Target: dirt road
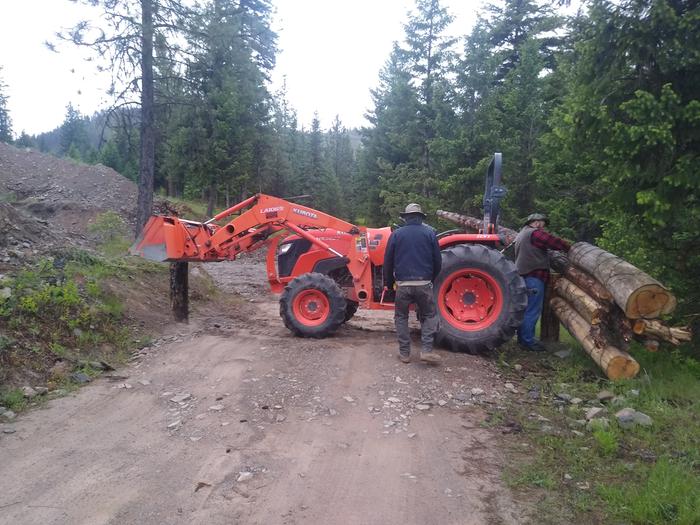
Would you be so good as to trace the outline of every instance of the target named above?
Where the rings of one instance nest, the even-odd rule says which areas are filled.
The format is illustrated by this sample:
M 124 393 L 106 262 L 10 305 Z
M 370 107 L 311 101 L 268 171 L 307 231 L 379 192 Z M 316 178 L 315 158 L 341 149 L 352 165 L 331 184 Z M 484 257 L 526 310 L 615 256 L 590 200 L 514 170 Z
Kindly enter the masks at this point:
M 173 326 L 163 339 L 143 350 L 131 366 L 98 380 L 73 395 L 51 401 L 46 408 L 33 410 L 1 428 L 15 433 L 0 433 L 0 524 L 439 524 L 522 523 L 521 512 L 500 480 L 501 457 L 494 431 L 481 427 L 486 407 L 497 405 L 503 389 L 494 364 L 480 357 L 442 353 L 446 360 L 440 368 L 398 362 L 391 318 L 387 313 L 361 312 L 333 338 L 318 341 L 293 338 L 280 322 L 276 299 L 265 291 L 263 266 L 252 260 L 208 266 L 223 289 L 240 293 L 243 301 L 234 312 L 193 320 L 189 326 Z

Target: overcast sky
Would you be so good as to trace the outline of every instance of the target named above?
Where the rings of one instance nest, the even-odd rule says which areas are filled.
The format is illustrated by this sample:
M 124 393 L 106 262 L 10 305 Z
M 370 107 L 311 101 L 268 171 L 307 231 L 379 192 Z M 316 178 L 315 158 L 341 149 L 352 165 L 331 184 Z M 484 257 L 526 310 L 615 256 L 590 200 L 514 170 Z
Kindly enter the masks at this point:
M 371 106 L 369 90 L 377 85 L 378 73 L 391 52 L 392 41 L 401 40 L 408 11 L 414 7 L 413 0 L 273 0 L 276 6 L 273 28 L 277 31 L 279 48 L 272 89 L 277 89 L 285 76 L 289 100 L 298 113 L 300 124 L 309 125 L 315 110 L 319 112 L 322 128 L 328 128 L 337 113 L 348 128 L 366 124 L 363 115 Z M 110 103 L 105 93 L 110 78 L 98 75 L 93 64 L 87 63 L 77 51 L 65 43 L 56 54 L 43 45 L 58 31 L 89 15 L 89 9 L 68 0 L 3 0 L 0 21 L 0 77 L 4 82 L 15 135 L 24 130 L 31 134 L 53 129 L 63 122 L 66 106 L 70 102 L 84 114 L 90 114 Z M 455 18 L 449 33 L 462 36 L 470 31 L 482 1 L 442 0 Z

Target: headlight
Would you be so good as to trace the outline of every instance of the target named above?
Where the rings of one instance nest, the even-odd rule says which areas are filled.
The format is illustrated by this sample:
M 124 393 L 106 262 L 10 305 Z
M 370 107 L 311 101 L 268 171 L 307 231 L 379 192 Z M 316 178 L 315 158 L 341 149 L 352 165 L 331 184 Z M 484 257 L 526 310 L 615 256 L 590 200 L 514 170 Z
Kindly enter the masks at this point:
M 292 245 L 292 243 L 286 243 L 279 246 L 279 255 L 287 253 L 290 249 Z

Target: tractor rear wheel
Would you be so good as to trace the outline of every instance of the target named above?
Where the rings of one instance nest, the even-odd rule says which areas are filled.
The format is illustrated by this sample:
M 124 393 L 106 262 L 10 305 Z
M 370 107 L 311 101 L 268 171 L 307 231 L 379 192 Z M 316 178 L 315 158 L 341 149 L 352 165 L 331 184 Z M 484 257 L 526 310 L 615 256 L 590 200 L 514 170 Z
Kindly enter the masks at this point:
M 522 321 L 527 303 L 527 293 L 525 283 L 512 262 L 508 260 L 497 250 L 481 245 L 457 245 L 442 251 L 442 269 L 434 285 L 434 291 L 440 323 L 437 342 L 453 350 L 475 353 L 494 349 L 511 338 Z
M 345 320 L 346 310 L 346 299 L 340 287 L 328 276 L 318 273 L 306 273 L 292 280 L 286 287 L 280 299 L 280 314 L 286 327 L 298 336 L 305 337 L 322 338 L 334 333 Z

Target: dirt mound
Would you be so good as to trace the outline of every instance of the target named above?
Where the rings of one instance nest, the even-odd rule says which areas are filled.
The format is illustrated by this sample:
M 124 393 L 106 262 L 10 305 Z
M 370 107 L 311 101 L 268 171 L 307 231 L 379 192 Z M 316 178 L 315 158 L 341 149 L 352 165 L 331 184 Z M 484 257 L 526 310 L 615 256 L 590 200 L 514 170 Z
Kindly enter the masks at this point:
M 26 149 L 21 149 L 0 143 L 0 243 L 0 270 L 20 265 L 29 257 L 49 251 L 56 246 L 88 247 L 90 243 L 86 234 L 88 225 L 95 216 L 106 211 L 115 211 L 131 224 L 134 220 L 137 189 L 135 184 L 110 168 L 100 165 L 91 166 Z

